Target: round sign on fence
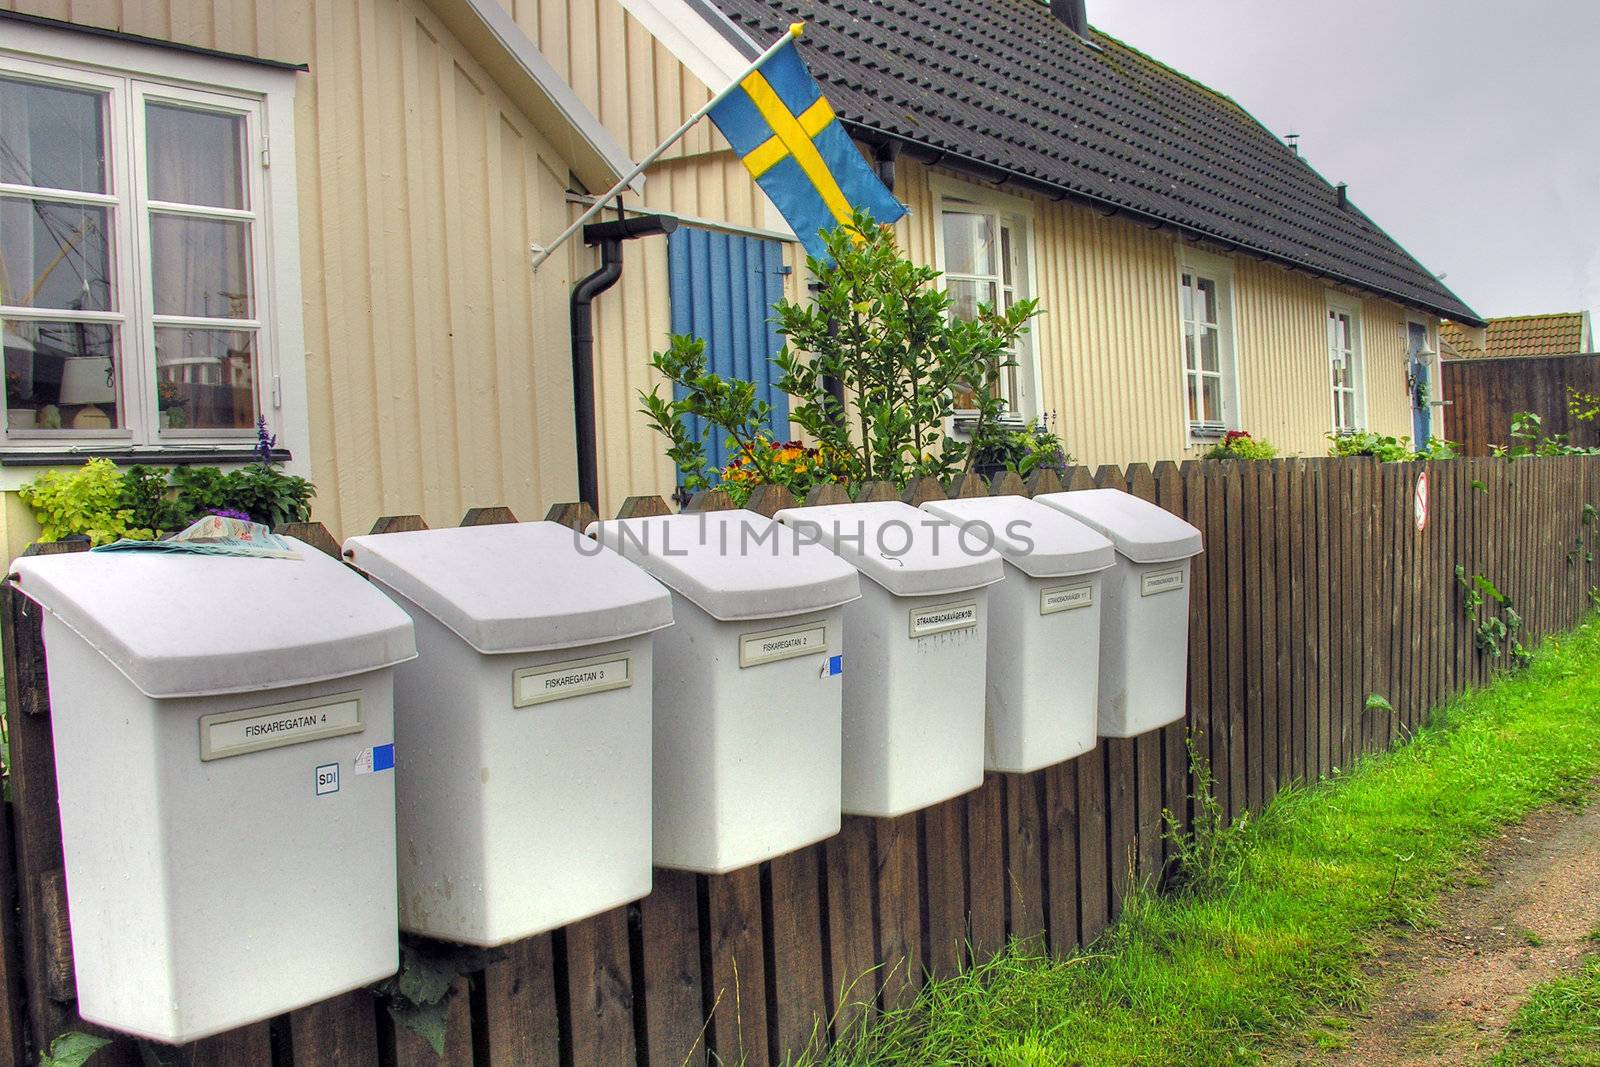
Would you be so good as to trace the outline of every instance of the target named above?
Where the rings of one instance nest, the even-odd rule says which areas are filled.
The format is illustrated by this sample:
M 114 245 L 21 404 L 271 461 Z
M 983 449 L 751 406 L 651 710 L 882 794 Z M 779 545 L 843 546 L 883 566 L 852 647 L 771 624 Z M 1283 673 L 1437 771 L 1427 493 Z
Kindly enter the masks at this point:
M 1416 484 L 1414 498 L 1414 511 L 1416 528 L 1419 533 L 1426 529 L 1429 503 L 1428 490 L 1428 476 L 1426 471 L 1419 473 Z

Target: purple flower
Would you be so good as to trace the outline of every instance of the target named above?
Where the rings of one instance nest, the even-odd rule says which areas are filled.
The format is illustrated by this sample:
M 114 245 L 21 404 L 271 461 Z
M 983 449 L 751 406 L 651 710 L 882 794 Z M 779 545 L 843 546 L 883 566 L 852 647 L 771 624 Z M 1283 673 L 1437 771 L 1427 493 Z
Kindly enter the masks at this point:
M 247 522 L 254 522 L 253 518 L 248 514 L 238 510 L 230 509 L 214 508 L 208 510 L 207 514 L 218 517 L 232 519 Z
M 273 461 L 273 450 L 276 446 L 277 436 L 269 433 L 267 423 L 264 416 L 258 416 L 257 430 L 258 436 L 258 441 L 255 451 L 258 462 L 264 465 L 271 465 Z

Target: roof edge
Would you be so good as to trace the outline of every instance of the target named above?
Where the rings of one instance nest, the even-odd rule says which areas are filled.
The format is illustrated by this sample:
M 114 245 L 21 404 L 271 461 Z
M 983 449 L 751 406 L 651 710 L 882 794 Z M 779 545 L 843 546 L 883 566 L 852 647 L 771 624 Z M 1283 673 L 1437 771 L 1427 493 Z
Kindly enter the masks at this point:
M 1256 247 L 1236 237 L 1205 230 L 1059 185 L 1037 177 L 1005 168 L 941 147 L 841 117 L 841 121 L 855 134 L 875 143 L 894 141 L 915 152 L 931 165 L 949 165 L 976 175 L 1000 176 L 1000 181 L 1008 181 L 1043 192 L 1057 199 L 1068 199 L 1091 206 L 1110 214 L 1120 214 L 1191 237 L 1219 243 L 1230 250 L 1245 253 L 1267 261 L 1325 278 L 1395 302 L 1405 307 L 1427 312 L 1474 328 L 1487 325 L 1463 300 L 1460 306 L 1473 314 L 1471 318 L 1462 316 L 1459 310 L 1436 305 L 1336 273 L 1319 265 L 1298 260 Z
M 627 151 L 576 94 L 498 0 L 425 0 L 426 4 L 538 126 L 541 133 L 563 152 L 578 178 L 594 189 L 606 189 L 635 167 Z M 629 183 L 634 192 L 641 192 L 645 178 L 642 174 Z

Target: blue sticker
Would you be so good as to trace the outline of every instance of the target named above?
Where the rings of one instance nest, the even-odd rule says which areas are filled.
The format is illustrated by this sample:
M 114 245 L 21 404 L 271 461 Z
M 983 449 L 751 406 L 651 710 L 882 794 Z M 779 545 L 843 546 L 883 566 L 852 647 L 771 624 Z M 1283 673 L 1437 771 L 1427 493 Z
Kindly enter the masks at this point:
M 828 664 L 828 672 L 829 676 L 836 676 L 842 674 L 843 666 L 843 654 L 830 657 Z
M 359 775 L 391 770 L 395 767 L 394 744 L 391 743 L 360 750 L 354 759 L 354 772 Z

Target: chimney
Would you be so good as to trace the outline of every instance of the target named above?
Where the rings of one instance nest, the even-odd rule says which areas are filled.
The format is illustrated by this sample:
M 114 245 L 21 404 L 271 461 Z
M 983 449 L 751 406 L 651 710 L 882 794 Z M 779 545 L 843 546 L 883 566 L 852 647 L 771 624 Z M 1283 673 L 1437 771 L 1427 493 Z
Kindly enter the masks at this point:
M 1050 0 L 1050 7 L 1052 14 L 1063 22 L 1079 36 L 1087 40 L 1089 36 L 1085 0 Z
M 1337 206 L 1342 209 L 1346 207 L 1348 202 L 1347 189 L 1347 183 L 1341 182 L 1336 185 Z

